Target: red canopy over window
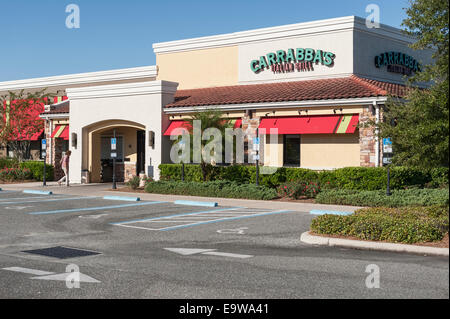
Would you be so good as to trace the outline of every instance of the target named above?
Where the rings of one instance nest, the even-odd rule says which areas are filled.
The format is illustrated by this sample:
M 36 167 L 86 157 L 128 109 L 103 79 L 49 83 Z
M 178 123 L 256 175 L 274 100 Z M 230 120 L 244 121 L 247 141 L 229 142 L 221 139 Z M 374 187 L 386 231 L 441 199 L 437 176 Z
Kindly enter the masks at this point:
M 282 135 L 287 134 L 343 134 L 345 133 L 350 134 L 355 132 L 359 117 L 357 113 L 352 115 L 334 115 L 312 116 L 280 117 L 262 118 L 259 128 L 262 129 L 266 129 L 266 133 L 270 135 L 270 129 L 278 128 L 278 134 Z
M 192 128 L 189 122 L 188 121 L 178 120 L 176 121 L 172 121 L 167 129 L 164 134 L 164 136 L 179 135 L 180 135 L 181 129 L 185 129 L 189 131 Z
M 65 140 L 69 140 L 69 125 L 57 125 L 54 130 L 51 136 L 51 138 L 62 138 Z

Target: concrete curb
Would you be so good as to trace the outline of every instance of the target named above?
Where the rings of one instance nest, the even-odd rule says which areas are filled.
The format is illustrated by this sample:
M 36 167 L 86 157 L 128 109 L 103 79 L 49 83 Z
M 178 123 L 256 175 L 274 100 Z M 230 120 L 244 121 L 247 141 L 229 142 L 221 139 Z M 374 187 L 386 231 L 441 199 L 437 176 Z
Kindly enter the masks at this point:
M 28 194 L 46 195 L 53 195 L 53 192 L 51 191 L 47 191 L 31 190 L 23 190 L 23 193 Z
M 109 200 L 126 201 L 131 201 L 133 202 L 140 201 L 140 197 L 134 197 L 116 196 L 104 196 L 103 199 Z
M 329 237 L 315 236 L 310 234 L 310 232 L 303 232 L 300 239 L 304 243 L 315 245 L 349 248 L 359 249 L 374 250 L 409 253 L 426 255 L 443 256 L 449 256 L 449 248 L 442 248 L 422 246 L 402 244 L 378 242 L 354 240 Z
M 217 202 L 213 202 L 195 201 L 179 200 L 176 200 L 175 199 L 174 204 L 179 205 L 198 206 L 213 207 L 217 207 L 218 205 L 218 203 Z

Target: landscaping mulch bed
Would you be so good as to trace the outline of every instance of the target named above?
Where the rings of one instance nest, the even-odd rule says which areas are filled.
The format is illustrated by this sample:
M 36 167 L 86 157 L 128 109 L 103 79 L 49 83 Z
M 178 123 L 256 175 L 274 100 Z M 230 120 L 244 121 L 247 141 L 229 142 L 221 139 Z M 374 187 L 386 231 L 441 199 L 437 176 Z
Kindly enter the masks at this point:
M 449 248 L 449 234 L 447 233 L 445 237 L 440 241 L 432 242 L 425 242 L 410 244 L 406 244 L 409 245 L 426 246 L 440 248 Z M 363 241 L 370 241 L 368 240 L 364 240 L 356 237 L 350 236 L 345 236 L 329 234 L 319 234 L 312 232 L 310 232 L 311 235 L 323 237 L 330 237 L 344 239 Z M 391 243 L 393 242 L 384 241 L 381 241 L 379 242 Z M 394 243 L 397 244 L 405 244 L 403 243 Z

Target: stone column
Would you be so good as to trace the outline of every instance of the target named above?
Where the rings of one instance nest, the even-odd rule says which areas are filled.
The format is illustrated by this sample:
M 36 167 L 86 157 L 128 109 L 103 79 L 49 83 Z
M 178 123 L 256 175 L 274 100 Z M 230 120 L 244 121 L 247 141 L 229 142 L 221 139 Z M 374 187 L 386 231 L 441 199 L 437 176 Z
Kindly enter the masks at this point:
M 373 127 L 360 127 L 359 130 L 360 139 L 359 137 L 360 145 L 360 167 L 376 167 L 376 151 L 375 128 Z M 370 121 L 375 121 L 375 116 L 368 108 L 364 108 L 363 112 L 359 116 L 359 122 L 361 126 L 368 123 Z

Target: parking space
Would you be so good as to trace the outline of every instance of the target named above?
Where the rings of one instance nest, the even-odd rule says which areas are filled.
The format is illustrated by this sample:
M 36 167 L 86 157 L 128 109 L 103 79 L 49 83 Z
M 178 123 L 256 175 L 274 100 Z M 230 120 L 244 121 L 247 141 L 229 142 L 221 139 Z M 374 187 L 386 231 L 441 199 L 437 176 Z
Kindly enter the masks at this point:
M 1 215 L 20 212 L 30 218 L 37 217 L 49 219 L 64 216 L 77 216 L 86 219 L 96 220 L 103 216 L 102 222 L 109 225 L 153 231 L 168 231 L 214 223 L 231 221 L 262 216 L 286 213 L 289 211 L 277 211 L 262 209 L 254 209 L 242 207 L 220 207 L 208 209 L 197 206 L 176 205 L 172 202 L 156 201 L 138 201 L 134 202 L 105 199 L 99 196 L 55 195 L 32 195 L 19 192 L 11 192 L 7 194 L 2 192 L 0 199 L 0 209 Z
M 137 219 L 113 223 L 113 225 L 138 229 L 158 231 L 169 231 L 215 223 L 222 222 L 227 222 L 249 218 L 263 216 L 286 213 L 290 211 L 275 211 L 237 207 L 236 207 L 211 210 L 194 212 L 144 219 Z

